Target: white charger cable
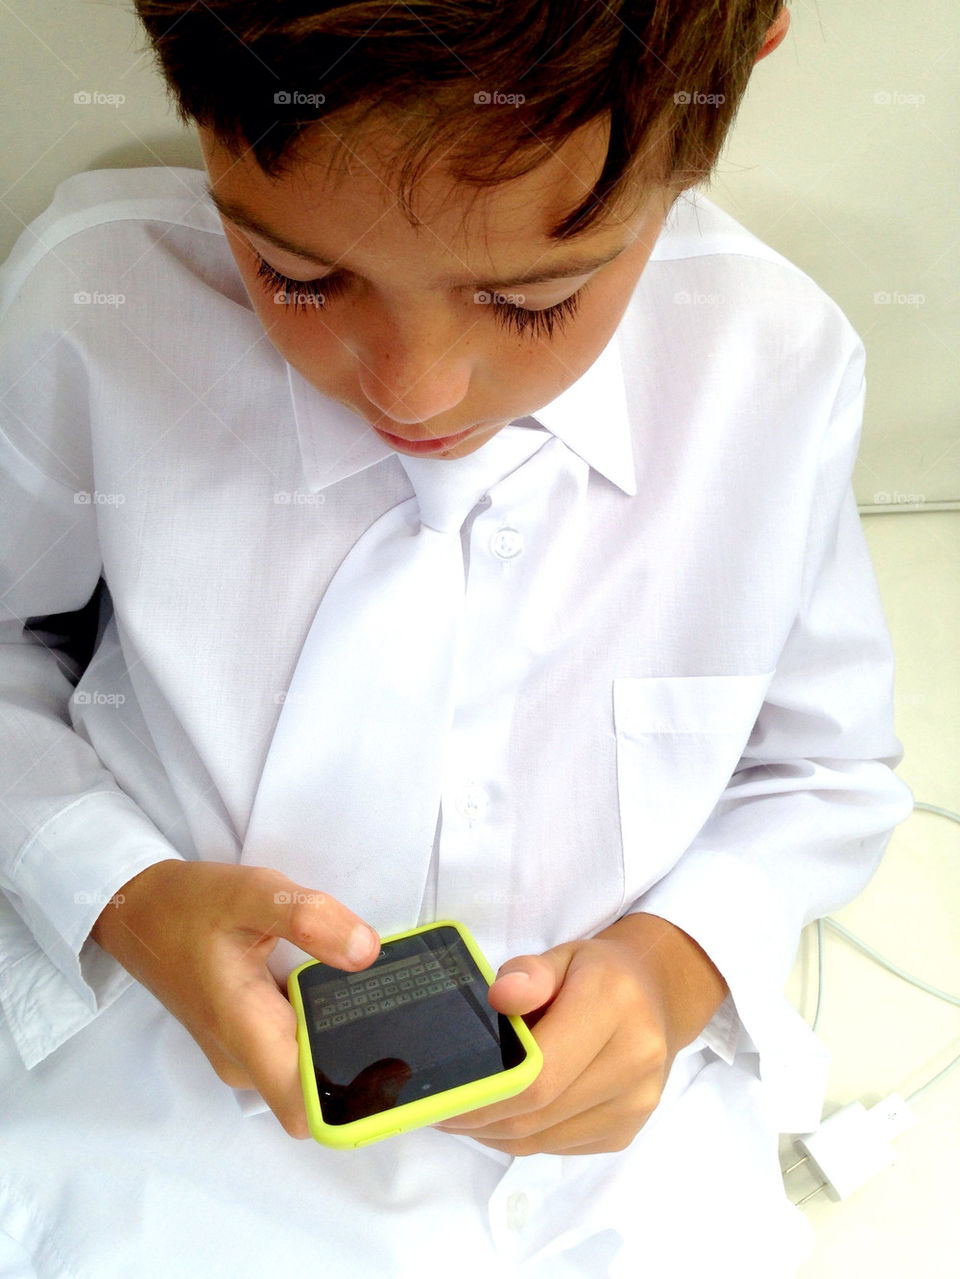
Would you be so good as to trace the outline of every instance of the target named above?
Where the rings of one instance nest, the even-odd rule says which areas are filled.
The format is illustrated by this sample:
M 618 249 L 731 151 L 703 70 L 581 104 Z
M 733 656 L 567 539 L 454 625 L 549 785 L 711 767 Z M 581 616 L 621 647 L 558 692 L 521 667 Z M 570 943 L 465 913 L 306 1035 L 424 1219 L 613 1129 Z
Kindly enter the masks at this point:
M 960 1063 L 960 1055 L 905 1099 L 895 1091 L 867 1110 L 859 1100 L 849 1103 L 825 1118 L 816 1132 L 796 1139 L 796 1144 L 806 1153 L 782 1172 L 784 1176 L 808 1161 L 823 1179 L 821 1184 L 794 1204 L 799 1207 L 824 1189 L 834 1201 L 842 1201 L 896 1159 L 892 1140 L 917 1120 L 908 1103 L 939 1082 Z M 829 926 L 893 974 L 922 990 L 956 1006 L 960 1006 L 960 998 L 937 988 L 898 967 L 834 920 L 828 918 L 817 920 L 818 946 L 818 983 L 816 1008 L 812 1029 L 816 1031 L 820 1016 L 824 984 L 824 925 Z M 914 808 L 928 811 L 960 823 L 960 814 L 940 807 L 915 801 Z

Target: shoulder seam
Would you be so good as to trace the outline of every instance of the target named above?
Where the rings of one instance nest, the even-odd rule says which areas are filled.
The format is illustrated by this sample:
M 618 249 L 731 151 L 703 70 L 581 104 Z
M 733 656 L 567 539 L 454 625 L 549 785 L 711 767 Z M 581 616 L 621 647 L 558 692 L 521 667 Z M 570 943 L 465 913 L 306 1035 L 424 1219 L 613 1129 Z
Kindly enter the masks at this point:
M 124 211 L 120 209 L 109 216 L 91 217 L 101 210 L 110 209 L 109 204 L 91 206 L 87 209 L 65 214 L 51 223 L 42 234 L 19 255 L 12 254 L 3 265 L 10 273 L 6 289 L 6 304 L 0 306 L 1 314 L 19 293 L 28 278 L 48 256 L 77 236 L 114 223 L 125 222 L 153 223 L 180 226 L 207 234 L 224 236 L 222 228 L 202 224 L 200 218 L 188 220 L 186 216 L 198 202 L 179 215 L 159 209 L 151 212 L 137 211 L 131 207 Z M 4 269 L 0 268 L 0 282 L 3 282 Z M 59 235 L 55 234 L 58 227 L 63 227 Z M 20 261 L 13 262 L 16 255 Z

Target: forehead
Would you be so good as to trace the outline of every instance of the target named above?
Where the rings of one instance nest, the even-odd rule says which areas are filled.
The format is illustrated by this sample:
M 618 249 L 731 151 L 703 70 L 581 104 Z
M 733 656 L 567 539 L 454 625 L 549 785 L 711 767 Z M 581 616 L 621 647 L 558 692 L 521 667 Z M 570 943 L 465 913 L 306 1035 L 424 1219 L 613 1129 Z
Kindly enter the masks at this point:
M 653 188 L 635 192 L 629 204 L 606 208 L 602 217 L 585 234 L 563 241 L 550 238 L 549 231 L 586 197 L 604 166 L 608 131 L 605 121 L 591 122 L 554 149 L 544 149 L 537 165 L 518 178 L 480 187 L 454 180 L 442 155 L 429 157 L 410 196 L 412 221 L 401 205 L 396 177 L 404 139 L 395 127 L 381 121 L 356 134 L 333 133 L 324 122 L 308 132 L 287 172 L 274 179 L 263 173 L 250 150 L 238 156 L 227 150 L 207 129 L 198 130 L 213 189 L 219 198 L 241 206 L 297 244 L 319 247 L 323 255 L 341 257 L 376 268 L 377 263 L 409 252 L 436 265 L 482 271 L 495 268 L 528 267 L 539 255 L 578 251 L 610 249 L 631 238 L 634 212 Z

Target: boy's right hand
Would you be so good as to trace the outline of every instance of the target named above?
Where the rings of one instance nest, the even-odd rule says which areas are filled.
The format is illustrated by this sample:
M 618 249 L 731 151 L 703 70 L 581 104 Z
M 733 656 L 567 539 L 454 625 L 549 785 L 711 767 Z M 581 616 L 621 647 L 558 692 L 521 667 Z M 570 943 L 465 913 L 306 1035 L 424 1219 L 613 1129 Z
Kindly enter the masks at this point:
M 92 931 L 93 938 L 166 1006 L 195 1038 L 222 1080 L 234 1088 L 256 1088 L 289 1134 L 300 1139 L 309 1136 L 299 1076 L 295 1013 L 265 962 L 281 937 L 322 961 L 348 971 L 362 970 L 379 954 L 379 938 L 366 924 L 333 897 L 303 890 L 282 873 L 267 868 L 174 859 L 153 864 L 127 882 L 100 915 Z

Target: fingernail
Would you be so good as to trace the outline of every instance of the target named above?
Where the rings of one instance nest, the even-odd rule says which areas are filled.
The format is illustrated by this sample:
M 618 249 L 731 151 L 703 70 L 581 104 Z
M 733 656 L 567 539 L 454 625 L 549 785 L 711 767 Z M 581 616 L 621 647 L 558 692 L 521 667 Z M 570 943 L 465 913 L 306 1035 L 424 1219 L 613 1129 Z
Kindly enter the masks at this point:
M 370 957 L 375 945 L 379 946 L 378 940 L 372 929 L 364 924 L 357 924 L 352 931 L 346 944 L 346 956 L 351 963 L 360 964 Z
M 518 969 L 514 969 L 507 972 L 498 974 L 496 980 L 500 980 L 510 977 L 518 976 L 530 981 L 530 975 L 526 970 Z

